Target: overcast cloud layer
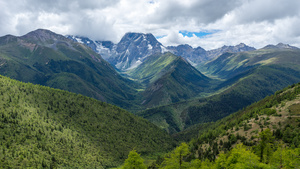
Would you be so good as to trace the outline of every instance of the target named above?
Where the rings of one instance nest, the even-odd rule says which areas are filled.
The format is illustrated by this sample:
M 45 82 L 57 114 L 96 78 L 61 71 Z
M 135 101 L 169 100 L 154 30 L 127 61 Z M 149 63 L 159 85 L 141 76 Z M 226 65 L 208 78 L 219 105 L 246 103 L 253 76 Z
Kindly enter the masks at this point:
M 300 0 L 51 0 L 47 1 L 35 0 L 0 0 L 0 37 L 9 34 L 20 36 L 39 28 L 47 29 L 64 35 L 68 34 L 86 36 L 96 40 L 111 40 L 117 43 L 126 32 L 135 32 L 152 33 L 157 37 L 163 37 L 158 39 L 164 46 L 183 44 L 189 44 L 195 47 L 200 46 L 206 49 L 211 49 L 227 45 L 235 45 L 242 42 L 254 47 L 260 48 L 268 44 L 276 44 L 280 42 L 287 43 L 295 46 L 300 47 Z M 212 34 L 201 37 L 194 36 L 190 37 L 184 36 L 179 31 L 200 32 L 207 32 Z

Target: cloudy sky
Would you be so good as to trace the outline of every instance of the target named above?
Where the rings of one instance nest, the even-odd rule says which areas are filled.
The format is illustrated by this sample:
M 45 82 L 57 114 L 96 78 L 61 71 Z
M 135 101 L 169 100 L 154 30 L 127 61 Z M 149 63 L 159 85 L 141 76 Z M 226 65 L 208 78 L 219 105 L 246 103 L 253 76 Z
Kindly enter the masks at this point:
M 200 46 L 206 49 L 211 49 L 227 45 L 235 45 L 242 42 L 253 47 L 260 48 L 268 44 L 276 44 L 280 42 L 287 43 L 295 46 L 300 47 L 300 0 L 0 0 L 0 37 L 9 34 L 20 36 L 39 28 L 48 29 L 57 33 L 65 35 L 68 34 L 86 36 L 96 40 L 110 40 L 117 43 L 126 32 L 136 32 L 151 33 L 158 38 L 158 40 L 166 46 L 170 45 L 189 44 L 194 47 Z

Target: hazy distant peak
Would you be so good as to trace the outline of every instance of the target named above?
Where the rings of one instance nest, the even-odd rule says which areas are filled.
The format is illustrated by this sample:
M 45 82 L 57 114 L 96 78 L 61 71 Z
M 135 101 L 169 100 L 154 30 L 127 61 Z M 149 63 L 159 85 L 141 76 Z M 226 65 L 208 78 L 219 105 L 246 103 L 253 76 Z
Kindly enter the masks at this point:
M 192 48 L 189 44 L 180 44 L 182 45 L 177 45 L 180 46 L 185 47 Z
M 45 41 L 49 40 L 66 39 L 64 36 L 57 34 L 49 30 L 43 29 L 37 29 L 37 30 L 30 32 L 23 36 L 21 37 L 24 38 L 34 40 L 45 42 Z
M 239 44 L 235 46 L 238 47 L 243 47 L 248 46 L 246 44 L 242 43 Z
M 59 35 L 49 30 L 43 29 L 38 29 L 33 31 L 32 31 L 28 33 L 25 35 L 23 36 L 59 36 Z
M 263 49 L 299 49 L 299 48 L 292 46 L 288 44 L 280 43 L 276 44 L 278 45 L 272 45 L 270 44 L 264 47 Z
M 255 50 L 255 48 L 247 45 L 244 43 L 240 43 L 240 44 L 233 46 L 230 45 L 230 46 L 225 45 L 220 48 L 233 49 L 237 49 L 246 48 Z
M 152 40 L 157 39 L 152 35 L 154 34 L 148 33 L 147 34 L 141 33 L 130 32 L 126 33 L 122 38 L 121 41 L 124 40 L 135 40 L 141 38 L 141 37 L 145 39 Z
M 154 34 L 149 33 L 145 34 L 144 33 L 140 33 L 128 32 L 122 38 L 118 44 L 118 48 L 119 48 L 121 44 L 122 47 L 132 44 L 137 45 L 139 46 L 142 45 L 152 45 L 148 47 L 152 48 L 150 47 L 159 47 L 163 45 L 159 42 L 157 40 L 153 35 Z
M 296 47 L 292 46 L 288 44 L 279 43 L 276 45 L 278 48 L 289 49 L 299 49 Z
M 8 43 L 12 41 L 16 41 L 17 39 L 17 37 L 12 35 L 5 35 L 7 36 L 0 37 L 0 45 L 3 44 L 4 44 Z

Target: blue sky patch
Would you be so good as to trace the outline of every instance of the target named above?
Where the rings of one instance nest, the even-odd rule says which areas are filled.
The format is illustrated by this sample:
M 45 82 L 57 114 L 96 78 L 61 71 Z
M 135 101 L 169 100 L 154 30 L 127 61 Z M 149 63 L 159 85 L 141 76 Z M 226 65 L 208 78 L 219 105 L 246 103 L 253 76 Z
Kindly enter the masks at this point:
M 180 31 L 178 32 L 184 36 L 184 37 L 188 36 L 186 37 L 193 37 L 194 35 L 200 38 L 202 38 L 208 35 L 210 35 L 218 31 L 205 31 L 195 32 L 191 32 L 183 30 L 184 31 Z
M 155 36 L 156 39 L 160 39 L 166 37 L 168 35 L 164 35 L 160 36 Z

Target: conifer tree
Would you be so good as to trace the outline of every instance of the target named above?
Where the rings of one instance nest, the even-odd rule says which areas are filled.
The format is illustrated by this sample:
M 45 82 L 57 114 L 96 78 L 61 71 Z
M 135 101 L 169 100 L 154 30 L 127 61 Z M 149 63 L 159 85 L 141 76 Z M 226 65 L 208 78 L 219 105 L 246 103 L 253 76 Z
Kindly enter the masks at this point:
M 188 155 L 190 153 L 188 147 L 189 146 L 185 143 L 183 143 L 178 147 L 171 153 L 169 157 L 166 157 L 163 163 L 162 164 L 161 168 L 166 169 L 176 168 L 180 169 L 184 168 L 188 168 L 187 165 L 187 163 L 183 161 L 183 157 Z
M 136 151 L 136 150 L 133 149 L 133 150 L 129 152 L 128 158 L 126 159 L 124 164 L 123 169 L 145 169 L 147 168 L 145 164 L 144 165 L 143 160 L 140 156 Z
M 273 151 L 272 150 L 272 149 L 274 138 L 270 129 L 267 129 L 263 131 L 259 134 L 260 141 L 257 147 L 258 151 L 259 152 L 257 152 L 260 158 L 260 162 L 270 163 L 269 162 L 269 161 Z

